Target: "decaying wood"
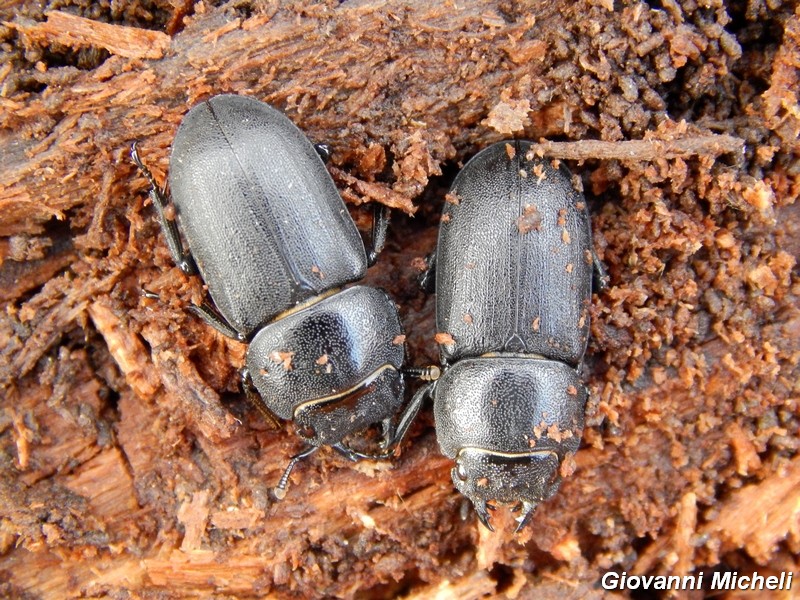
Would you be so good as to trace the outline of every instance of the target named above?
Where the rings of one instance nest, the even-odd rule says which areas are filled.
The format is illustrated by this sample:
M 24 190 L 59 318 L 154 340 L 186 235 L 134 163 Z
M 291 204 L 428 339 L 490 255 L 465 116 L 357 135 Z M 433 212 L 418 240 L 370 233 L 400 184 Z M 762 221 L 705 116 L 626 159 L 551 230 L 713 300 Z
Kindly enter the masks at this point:
M 56 10 L 47 13 L 47 21 L 43 23 L 10 24 L 25 38 L 24 45 L 40 45 L 45 46 L 60 44 L 77 50 L 83 47 L 104 49 L 112 54 L 127 58 L 152 59 L 162 58 L 170 43 L 170 37 L 160 32 L 143 30 L 138 28 L 107 24 Z
M 732 494 L 730 500 L 723 505 L 720 510 L 704 527 L 704 532 L 719 536 L 723 543 L 721 552 L 734 548 L 744 547 L 750 555 L 761 565 L 768 564 L 773 555 L 778 544 L 788 540 L 794 548 L 800 541 L 800 461 L 795 460 L 761 482 L 747 486 Z
M 660 159 L 686 158 L 699 155 L 717 156 L 728 153 L 740 156 L 744 150 L 744 141 L 731 135 L 708 135 L 672 140 L 654 140 L 609 142 L 590 140 L 584 140 L 573 142 L 540 142 L 532 145 L 531 151 L 537 156 L 571 160 L 619 160 L 652 161 Z
M 6 304 L 0 322 L 0 597 L 236 597 L 583 598 L 605 596 L 597 581 L 607 570 L 678 575 L 713 569 L 798 570 L 800 292 L 799 109 L 800 10 L 786 3 L 509 2 L 478 0 L 438 3 L 364 0 L 314 3 L 61 3 L 54 7 L 5 1 L 0 8 L 0 296 Z M 433 300 L 415 287 L 423 257 L 434 248 L 441 203 L 460 164 L 481 148 L 507 137 L 532 139 L 543 156 L 567 162 L 591 204 L 596 248 L 611 276 L 611 288 L 592 299 L 592 339 L 583 372 L 591 392 L 583 445 L 559 493 L 539 508 L 530 527 L 514 537 L 510 512 L 497 510 L 494 535 L 461 516 L 461 500 L 450 482 L 451 462 L 440 455 L 427 407 L 394 461 L 349 463 L 325 449 L 299 466 L 281 503 L 270 494 L 289 456 L 301 447 L 290 426 L 276 429 L 246 405 L 238 385 L 246 346 L 215 333 L 184 310 L 205 297 L 202 282 L 175 269 L 146 198 L 147 184 L 128 159 L 134 139 L 159 180 L 165 179 L 170 141 L 188 107 L 218 92 L 248 94 L 283 109 L 314 141 L 331 144 L 333 177 L 362 229 L 371 221 L 362 202 L 395 207 L 389 244 L 366 282 L 386 288 L 402 309 L 410 365 L 436 363 Z

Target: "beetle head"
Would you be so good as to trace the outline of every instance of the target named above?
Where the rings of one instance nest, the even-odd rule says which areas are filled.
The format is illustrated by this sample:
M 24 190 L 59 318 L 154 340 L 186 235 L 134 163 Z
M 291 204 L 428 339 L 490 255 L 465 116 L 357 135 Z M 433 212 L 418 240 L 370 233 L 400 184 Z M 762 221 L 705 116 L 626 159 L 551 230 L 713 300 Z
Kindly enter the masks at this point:
M 367 399 L 362 396 L 358 398 L 344 397 L 328 403 L 308 404 L 297 409 L 294 416 L 296 434 L 309 444 L 316 446 L 337 444 L 350 434 L 367 428 L 373 423 L 380 421 L 381 415 L 375 414 L 375 409 L 370 402 L 362 402 Z
M 456 487 L 461 493 L 472 501 L 479 519 L 489 529 L 493 531 L 487 509 L 494 509 L 487 501 L 494 500 L 504 503 L 514 504 L 521 510 L 516 531 L 520 531 L 529 521 L 537 505 L 555 494 L 560 484 L 559 467 L 559 459 L 555 452 L 544 450 L 521 453 L 503 453 L 477 448 L 461 448 L 456 457 L 456 464 L 452 470 L 452 479 Z
M 359 385 L 343 394 L 309 402 L 302 404 L 295 409 L 293 419 L 298 435 L 311 445 L 335 445 L 343 441 L 346 436 L 365 429 L 392 416 L 402 402 L 404 385 L 402 375 L 393 367 L 385 366 L 374 373 Z

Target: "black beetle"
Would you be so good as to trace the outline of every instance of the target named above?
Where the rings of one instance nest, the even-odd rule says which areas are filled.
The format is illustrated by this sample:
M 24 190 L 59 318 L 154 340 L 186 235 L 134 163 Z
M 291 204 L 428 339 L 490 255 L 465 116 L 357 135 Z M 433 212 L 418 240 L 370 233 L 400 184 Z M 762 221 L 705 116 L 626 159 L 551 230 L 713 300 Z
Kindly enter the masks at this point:
M 132 159 L 152 184 L 150 194 L 174 260 L 186 274 L 200 273 L 213 302 L 191 307 L 191 311 L 224 334 L 249 344 L 242 383 L 249 400 L 266 416 L 292 420 L 307 448 L 292 458 L 274 492 L 282 498 L 293 465 L 319 447 L 328 444 L 351 460 L 388 456 L 363 454 L 343 445 L 344 437 L 382 421 L 385 439 L 393 437 L 392 419 L 402 404 L 404 381 L 401 369 L 404 359 L 403 331 L 396 306 L 384 291 L 364 286 L 341 287 L 363 278 L 384 241 L 389 212 L 376 211 L 371 250 L 367 250 L 320 156 L 321 152 L 283 113 L 255 99 L 222 94 L 192 108 L 184 118 L 174 139 L 168 177 L 172 206 L 132 147 Z M 184 251 L 180 233 L 188 246 Z
M 456 461 L 451 477 L 458 490 L 471 500 L 482 523 L 491 530 L 487 509 L 489 500 L 515 504 L 520 511 L 517 532 L 527 524 L 537 504 L 556 493 L 567 458 L 578 450 L 584 422 L 584 409 L 588 393 L 578 374 L 587 345 L 593 268 L 603 286 L 605 277 L 592 247 L 590 221 L 584 197 L 574 189 L 568 170 L 558 162 L 536 159 L 529 141 L 498 142 L 474 156 L 457 176 L 445 203 L 436 253 L 429 260 L 430 268 L 421 281 L 429 285 L 435 275 L 437 337 L 443 368 L 440 378 L 418 390 L 402 417 L 393 444 L 401 439 L 428 394 L 433 396 L 437 438 L 443 453 Z

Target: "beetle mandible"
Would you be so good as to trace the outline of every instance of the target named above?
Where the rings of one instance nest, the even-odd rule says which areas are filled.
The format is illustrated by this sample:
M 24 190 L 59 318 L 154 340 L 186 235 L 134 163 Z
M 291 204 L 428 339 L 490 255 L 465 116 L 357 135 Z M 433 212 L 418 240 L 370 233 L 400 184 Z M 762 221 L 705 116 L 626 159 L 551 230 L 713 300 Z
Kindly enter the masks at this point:
M 443 210 L 436 253 L 429 258 L 429 268 L 420 281 L 429 287 L 435 275 L 437 339 L 443 368 L 441 377 L 418 390 L 401 418 L 394 444 L 404 435 L 426 396 L 433 396 L 437 439 L 443 453 L 456 461 L 451 475 L 456 488 L 472 502 L 480 521 L 491 530 L 488 500 L 511 503 L 520 511 L 517 532 L 529 521 L 537 504 L 553 496 L 569 463 L 564 463 L 579 447 L 588 392 L 578 373 L 587 346 L 593 268 L 600 284 L 605 285 L 605 274 L 593 250 L 589 217 L 584 197 L 574 189 L 568 169 L 556 161 L 540 160 L 533 154 L 531 142 L 513 141 L 494 144 L 473 157 L 455 178 Z
M 131 157 L 151 183 L 150 195 L 175 263 L 187 274 L 201 274 L 212 301 L 189 309 L 222 333 L 249 344 L 241 382 L 248 398 L 266 417 L 292 420 L 307 448 L 292 458 L 274 492 L 282 498 L 294 464 L 326 444 L 352 460 L 388 456 L 363 454 L 344 444 L 344 437 L 381 422 L 386 440 L 393 436 L 392 419 L 401 406 L 403 395 L 404 336 L 396 305 L 383 290 L 358 285 L 343 289 L 343 285 L 362 279 L 384 243 L 389 211 L 376 211 L 371 248 L 367 250 L 320 156 L 321 152 L 283 113 L 255 99 L 234 95 L 218 95 L 192 108 L 183 119 L 174 139 L 168 176 L 170 199 L 141 161 L 134 144 Z

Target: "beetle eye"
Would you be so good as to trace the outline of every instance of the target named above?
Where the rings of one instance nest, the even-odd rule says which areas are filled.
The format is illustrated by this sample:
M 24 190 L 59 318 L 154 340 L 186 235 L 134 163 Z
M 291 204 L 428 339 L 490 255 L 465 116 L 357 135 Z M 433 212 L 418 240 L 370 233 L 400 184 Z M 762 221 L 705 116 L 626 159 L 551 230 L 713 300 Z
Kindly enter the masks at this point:
M 307 439 L 311 439 L 316 437 L 316 432 L 313 426 L 309 425 L 303 425 L 297 430 L 297 434 L 301 437 Z
M 549 484 L 552 485 L 558 483 L 560 479 L 560 474 L 559 469 L 554 469 L 551 473 L 549 479 Z
M 464 481 L 466 481 L 468 477 L 467 474 L 466 470 L 462 464 L 458 463 L 457 463 L 455 471 L 457 476 L 459 480 Z

